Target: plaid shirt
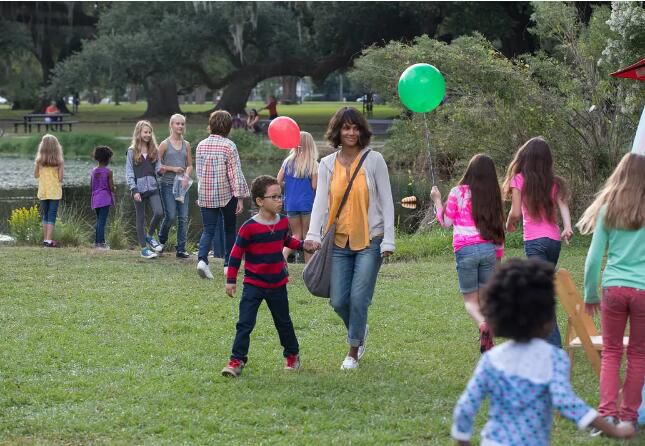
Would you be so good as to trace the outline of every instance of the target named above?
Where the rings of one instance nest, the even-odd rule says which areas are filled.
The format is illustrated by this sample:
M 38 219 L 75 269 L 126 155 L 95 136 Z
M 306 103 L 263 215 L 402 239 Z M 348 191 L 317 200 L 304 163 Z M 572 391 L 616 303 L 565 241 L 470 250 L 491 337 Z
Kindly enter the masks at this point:
M 250 197 L 249 189 L 241 169 L 239 156 L 235 144 L 227 138 L 217 135 L 211 135 L 199 143 L 196 150 L 196 172 L 198 180 L 198 206 L 208 208 L 220 208 L 225 206 L 233 197 L 240 198 Z

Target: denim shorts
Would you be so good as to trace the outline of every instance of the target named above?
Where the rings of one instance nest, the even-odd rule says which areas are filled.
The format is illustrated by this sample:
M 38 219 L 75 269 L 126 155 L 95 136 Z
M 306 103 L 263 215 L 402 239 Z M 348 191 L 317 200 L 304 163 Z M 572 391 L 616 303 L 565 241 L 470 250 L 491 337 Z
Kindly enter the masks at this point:
M 311 211 L 287 211 L 287 216 L 290 217 L 307 216 L 311 215 Z
M 555 267 L 559 258 L 561 247 L 561 242 L 558 240 L 554 240 L 550 238 L 545 237 L 536 239 L 524 241 L 524 248 L 527 258 L 535 258 L 552 263 Z
M 496 253 L 494 243 L 482 243 L 473 245 L 466 246 L 460 249 L 455 253 L 456 261 L 456 266 L 460 290 L 462 294 L 470 293 L 476 291 L 485 285 L 495 270 L 496 264 Z

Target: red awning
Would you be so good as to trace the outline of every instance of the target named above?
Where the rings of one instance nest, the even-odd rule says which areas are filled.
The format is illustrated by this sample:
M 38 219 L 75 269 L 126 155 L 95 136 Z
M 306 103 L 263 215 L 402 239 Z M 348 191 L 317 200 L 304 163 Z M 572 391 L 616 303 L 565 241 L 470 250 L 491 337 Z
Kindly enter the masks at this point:
M 610 74 L 610 76 L 616 77 L 627 78 L 644 81 L 645 79 L 645 58 L 631 65 L 620 70 Z

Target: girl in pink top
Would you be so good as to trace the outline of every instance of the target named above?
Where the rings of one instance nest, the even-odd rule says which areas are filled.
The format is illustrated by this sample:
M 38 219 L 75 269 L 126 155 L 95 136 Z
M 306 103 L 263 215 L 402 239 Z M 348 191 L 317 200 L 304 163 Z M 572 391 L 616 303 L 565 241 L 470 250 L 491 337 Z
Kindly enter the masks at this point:
M 507 231 L 513 232 L 521 216 L 523 223 L 523 234 L 525 254 L 528 258 L 535 257 L 556 265 L 559 258 L 562 237 L 567 243 L 573 235 L 568 204 L 568 188 L 564 179 L 553 173 L 553 160 L 549 144 L 541 137 L 533 137 L 519 148 L 508 168 L 503 186 L 504 196 L 512 198 L 512 204 L 506 224 Z M 556 346 L 561 347 L 561 337 L 556 321 L 552 332 L 546 340 Z M 561 233 L 556 219 L 556 208 L 559 209 L 564 228 Z
M 485 352 L 494 346 L 491 332 L 480 310 L 480 291 L 494 271 L 497 261 L 503 256 L 504 232 L 504 215 L 500 188 L 493 159 L 483 154 L 478 154 L 471 159 L 464 175 L 457 186 L 450 191 L 444 208 L 438 188 L 433 186 L 431 193 L 437 212 L 437 219 L 443 228 L 453 226 L 453 244 L 460 290 L 464 297 L 464 303 L 466 310 L 480 328 L 480 352 Z

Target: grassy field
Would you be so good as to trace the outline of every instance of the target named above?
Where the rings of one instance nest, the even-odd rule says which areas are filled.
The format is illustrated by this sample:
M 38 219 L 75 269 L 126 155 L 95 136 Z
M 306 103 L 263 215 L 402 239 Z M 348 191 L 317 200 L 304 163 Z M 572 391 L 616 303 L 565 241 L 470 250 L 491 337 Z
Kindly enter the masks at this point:
M 121 137 L 131 136 L 136 121 L 145 112 L 146 102 L 137 102 L 136 104 L 124 103 L 117 106 L 113 104 L 101 104 L 95 105 L 84 103 L 80 105 L 79 112 L 72 118 L 82 123 L 74 127 L 74 132 L 100 134 Z M 318 134 L 322 134 L 322 126 L 326 125 L 333 113 L 342 106 L 353 106 L 360 110 L 362 106 L 358 103 L 326 102 L 305 102 L 301 104 L 287 105 L 278 105 L 278 111 L 280 115 L 290 116 L 298 122 L 302 129 Z M 187 129 L 192 127 L 201 129 L 207 127 L 208 110 L 212 109 L 215 104 L 209 103 L 203 104 L 182 104 L 181 109 L 187 116 Z M 26 111 L 22 110 L 13 111 L 5 106 L 0 108 L 0 126 L 4 126 L 6 132 L 5 137 L 23 136 L 23 133 L 13 134 L 13 125 L 7 121 L 22 118 Z M 395 117 L 399 114 L 399 109 L 384 105 L 374 105 L 374 118 L 378 119 Z M 152 121 L 157 136 L 166 135 L 167 125 L 167 118 Z M 258 102 L 248 102 L 247 109 L 260 108 L 265 104 Z M 266 110 L 259 113 L 262 119 L 268 119 L 268 114 Z
M 390 263 L 383 266 L 370 315 L 370 340 L 360 369 L 349 374 L 338 370 L 346 350 L 342 324 L 325 300 L 309 296 L 301 282 L 301 265 L 291 265 L 290 303 L 292 315 L 301 346 L 302 368 L 298 374 L 282 371 L 281 349 L 267 309 L 262 306 L 251 344 L 250 361 L 241 378 L 231 381 L 218 374 L 229 356 L 239 300 L 225 297 L 220 263 L 212 263 L 216 281 L 198 280 L 194 262 L 180 262 L 171 255 L 147 262 L 130 251 L 95 252 L 88 249 L 3 248 L 0 263 L 0 337 L 0 443 L 4 445 L 49 444 L 386 444 L 390 443 L 448 445 L 452 410 L 479 357 L 476 329 L 461 306 L 452 254 L 440 255 L 424 262 Z M 585 358 L 578 354 L 573 371 L 573 388 L 592 405 L 598 404 L 598 382 Z M 591 439 L 566 420 L 556 419 L 553 445 L 607 445 L 607 439 Z M 560 265 L 571 270 L 579 284 L 586 252 L 583 248 L 564 247 Z M 485 419 L 482 413 L 477 425 L 480 430 Z M 519 250 L 510 250 L 509 255 L 521 255 Z

